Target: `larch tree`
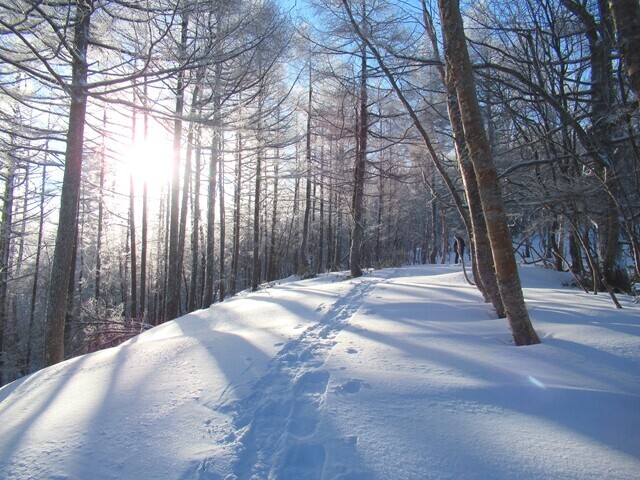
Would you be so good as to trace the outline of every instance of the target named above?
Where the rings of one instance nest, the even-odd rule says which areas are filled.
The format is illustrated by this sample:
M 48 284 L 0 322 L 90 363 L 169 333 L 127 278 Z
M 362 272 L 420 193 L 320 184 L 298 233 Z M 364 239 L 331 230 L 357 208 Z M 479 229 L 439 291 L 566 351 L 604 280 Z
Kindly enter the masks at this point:
M 86 113 L 88 69 L 87 57 L 93 4 L 93 0 L 78 0 L 75 4 L 75 17 L 73 43 L 70 53 L 72 57 L 72 74 L 71 83 L 67 87 L 70 99 L 69 118 L 64 174 L 61 194 L 59 219 L 51 275 L 45 342 L 45 366 L 53 365 L 64 360 L 64 332 L 68 298 L 68 287 L 71 279 L 73 256 L 73 249 L 69 247 L 75 243 L 83 154 L 85 117 Z
M 173 151 L 170 206 L 169 241 L 167 284 L 165 303 L 165 320 L 175 319 L 179 314 L 181 283 L 182 273 L 181 269 L 183 252 L 179 251 L 180 237 L 180 170 L 182 151 L 182 139 L 185 90 L 187 81 L 185 71 L 180 69 L 177 73 L 175 92 L 175 112 L 173 139 Z M 185 8 L 180 12 L 181 18 L 181 32 L 179 48 L 180 62 L 184 61 L 187 55 L 188 30 L 189 26 L 189 11 Z M 188 195 L 188 192 L 183 192 L 183 195 Z
M 359 105 L 358 103 L 356 134 L 356 147 L 354 165 L 353 194 L 352 201 L 352 221 L 353 221 L 349 259 L 349 266 L 352 278 L 362 276 L 362 246 L 364 239 L 364 225 L 365 217 L 364 190 L 367 160 L 367 143 L 369 134 L 368 97 L 368 76 L 367 47 L 366 43 L 362 41 L 360 55 L 360 80 L 358 94 Z M 367 13 L 366 8 L 366 3 L 362 0 L 362 21 L 366 24 Z

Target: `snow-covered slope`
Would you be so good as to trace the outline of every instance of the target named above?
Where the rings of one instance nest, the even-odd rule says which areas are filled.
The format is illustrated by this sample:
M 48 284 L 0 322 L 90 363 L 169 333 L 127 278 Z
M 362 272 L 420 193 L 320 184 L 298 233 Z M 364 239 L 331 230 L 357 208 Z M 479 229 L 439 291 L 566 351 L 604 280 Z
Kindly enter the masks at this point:
M 475 288 L 466 284 L 457 266 L 416 266 L 375 272 L 355 280 L 343 280 L 338 274 L 287 283 L 240 296 L 157 327 L 119 347 L 70 360 L 0 389 L 0 479 L 346 479 L 637 479 L 640 468 L 640 307 L 623 298 L 624 310 L 616 310 L 606 295 L 591 296 L 562 286 L 565 276 L 535 267 L 521 269 L 530 314 L 543 344 L 517 348 L 512 345 L 506 320 L 496 319 Z

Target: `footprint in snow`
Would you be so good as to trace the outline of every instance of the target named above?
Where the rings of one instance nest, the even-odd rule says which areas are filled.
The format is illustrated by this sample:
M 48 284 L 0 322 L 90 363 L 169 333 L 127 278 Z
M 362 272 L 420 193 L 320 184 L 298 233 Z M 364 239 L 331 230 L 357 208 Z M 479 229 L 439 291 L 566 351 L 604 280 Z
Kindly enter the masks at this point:
M 303 394 L 308 393 L 312 394 L 316 392 L 320 394 L 325 392 L 330 378 L 330 373 L 325 370 L 316 370 L 314 371 L 306 371 L 296 378 L 294 389 L 295 388 L 296 392 Z
M 317 414 L 319 407 L 318 401 L 308 398 L 305 400 L 300 400 L 295 403 L 291 412 L 287 429 L 288 433 L 298 439 L 306 438 L 311 436 L 316 432 L 319 421 Z
M 319 479 L 322 475 L 322 471 L 326 460 L 326 451 L 324 446 L 320 444 L 310 444 L 302 443 L 289 446 L 284 454 L 283 464 L 275 478 L 303 480 Z
M 362 387 L 366 385 L 362 380 L 358 379 L 351 379 L 339 385 L 336 385 L 332 390 L 336 393 L 351 394 L 355 394 L 359 392 L 362 388 Z

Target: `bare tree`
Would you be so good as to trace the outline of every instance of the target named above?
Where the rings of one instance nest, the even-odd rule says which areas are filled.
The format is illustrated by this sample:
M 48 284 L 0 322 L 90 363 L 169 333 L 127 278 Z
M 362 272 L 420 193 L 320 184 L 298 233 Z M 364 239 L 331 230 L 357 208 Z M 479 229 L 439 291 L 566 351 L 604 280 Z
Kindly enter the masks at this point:
M 73 252 L 69 246 L 75 243 L 83 153 L 84 127 L 88 93 L 86 87 L 88 76 L 87 56 L 89 41 L 89 31 L 93 7 L 93 0 L 76 2 L 72 59 L 72 78 L 68 89 L 71 101 L 70 107 L 65 166 L 60 204 L 60 211 L 57 236 L 52 268 L 47 316 L 47 326 L 45 344 L 45 365 L 52 365 L 64 360 L 64 329 L 70 279 L 72 270 Z
M 475 172 L 492 251 L 498 284 L 505 311 L 516 345 L 527 345 L 539 343 L 539 339 L 531 324 L 524 300 L 513 249 L 511 236 L 503 203 L 498 176 L 494 165 L 477 98 L 472 67 L 468 52 L 462 19 L 458 0 L 438 0 L 446 57 L 451 69 L 451 80 L 455 86 L 463 124 L 465 139 Z

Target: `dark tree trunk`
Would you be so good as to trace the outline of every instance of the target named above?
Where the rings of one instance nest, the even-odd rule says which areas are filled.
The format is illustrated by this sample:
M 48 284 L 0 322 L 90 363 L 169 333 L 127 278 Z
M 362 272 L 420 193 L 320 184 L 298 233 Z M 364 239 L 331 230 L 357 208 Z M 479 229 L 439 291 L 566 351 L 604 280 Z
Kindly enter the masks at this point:
M 198 130 L 196 137 L 196 146 L 194 172 L 195 172 L 193 194 L 193 214 L 191 238 L 191 248 L 192 252 L 190 285 L 188 301 L 188 311 L 193 311 L 200 307 L 202 299 L 198 297 L 199 259 L 199 247 L 200 211 L 201 161 L 200 135 Z
M 226 293 L 225 282 L 226 271 L 225 267 L 226 263 L 226 248 L 225 250 L 226 235 L 225 198 L 224 183 L 225 165 L 221 158 L 219 166 L 218 181 L 218 187 L 220 199 L 219 202 L 219 222 L 220 226 L 219 243 L 219 300 L 224 301 Z
M 222 139 L 220 107 L 220 100 L 215 91 L 214 96 L 213 105 L 214 109 L 213 126 L 213 136 L 211 146 L 211 152 L 209 164 L 209 172 L 207 198 L 206 256 L 205 279 L 203 306 L 208 307 L 214 302 L 215 276 L 215 227 L 216 205 L 217 174 L 218 166 L 221 162 L 221 146 Z
M 177 73 L 176 94 L 176 102 L 173 138 L 173 166 L 171 184 L 171 200 L 170 209 L 169 236 L 168 270 L 166 279 L 167 285 L 165 292 L 165 309 L 164 320 L 170 320 L 176 318 L 179 314 L 180 294 L 181 284 L 180 280 L 182 275 L 180 258 L 184 254 L 179 250 L 180 234 L 180 171 L 183 122 L 182 118 L 184 111 L 185 72 L 181 70 Z M 181 48 L 184 53 L 186 49 L 188 26 L 188 14 L 183 12 L 181 28 Z M 182 193 L 188 196 L 188 191 Z
M 235 294 L 237 289 L 237 282 L 239 267 L 240 245 L 240 232 L 241 210 L 242 175 L 243 162 L 242 155 L 243 142 L 242 135 L 239 131 L 237 134 L 237 158 L 235 176 L 234 205 L 233 226 L 233 247 L 231 267 L 230 290 L 231 294 Z
M 147 268 L 148 246 L 148 185 L 146 179 L 143 183 L 143 190 L 141 228 L 141 250 L 140 273 L 140 299 L 139 316 L 142 321 L 146 321 L 148 313 L 147 304 Z M 144 121 L 143 128 L 143 136 L 145 143 L 148 139 L 148 113 L 145 109 L 143 116 Z M 145 80 L 144 91 L 145 105 L 146 103 L 147 89 L 147 85 Z
M 252 267 L 251 290 L 256 292 L 260 284 L 261 270 L 260 245 L 260 210 L 262 179 L 262 157 L 264 153 L 262 147 L 260 147 L 256 157 L 256 168 L 253 215 L 253 248 Z
M 362 276 L 361 251 L 364 238 L 364 192 L 368 131 L 368 97 L 367 46 L 363 43 L 361 47 L 361 62 L 358 116 L 356 143 L 356 155 L 354 169 L 354 173 L 352 207 L 353 225 L 349 260 L 351 276 L 356 277 Z M 362 12 L 364 18 L 367 12 Z
M 2 217 L 0 221 L 0 385 L 4 385 L 4 371 L 3 369 L 5 361 L 4 356 L 6 351 L 4 347 L 4 343 L 8 326 L 8 307 L 7 303 L 8 283 L 11 275 L 10 256 L 11 235 L 13 220 L 13 209 L 16 169 L 16 160 L 11 152 L 9 156 L 8 161 L 2 208 Z
M 36 302 L 38 297 L 38 292 L 40 273 L 40 267 L 44 229 L 46 189 L 47 178 L 45 165 L 42 171 L 42 178 L 40 200 L 38 234 L 36 249 L 36 255 L 34 265 L 34 274 L 33 283 L 31 291 L 31 297 L 29 315 L 29 319 L 27 335 L 27 347 L 25 357 L 27 369 L 23 372 L 25 375 L 29 373 L 30 369 L 33 343 L 32 340 L 36 306 Z M 46 157 L 45 158 L 45 164 L 46 166 Z
M 65 162 L 60 207 L 58 228 L 52 265 L 49 298 L 46 319 L 45 346 L 45 367 L 64 361 L 64 329 L 69 285 L 73 259 L 73 243 L 75 238 L 78 212 L 78 204 L 82 171 L 82 164 L 87 96 L 87 57 L 90 21 L 93 8 L 93 0 L 76 1 L 75 12 L 74 39 L 73 44 L 75 52 L 72 63 L 72 81 L 69 91 L 71 101 L 70 105 Z
M 267 272 L 267 281 L 272 281 L 276 279 L 277 269 L 276 236 L 277 217 L 278 207 L 279 179 L 279 151 L 276 151 L 274 167 L 273 201 L 272 208 L 271 228 L 269 252 L 268 259 L 269 257 Z
M 627 68 L 627 74 L 629 75 L 631 87 L 636 96 L 636 100 L 640 103 L 640 3 L 636 0 L 609 0 L 617 33 L 619 49 Z
M 306 174 L 305 207 L 302 234 L 302 239 L 299 252 L 299 256 L 298 273 L 304 275 L 310 273 L 311 268 L 308 253 L 308 245 L 309 229 L 311 206 L 311 190 L 312 184 L 311 180 L 312 158 L 311 130 L 312 126 L 312 115 L 311 111 L 312 105 L 312 93 L 313 95 L 311 72 L 311 67 L 309 67 L 309 85 L 307 110 L 306 133 L 306 150 L 305 148 Z

